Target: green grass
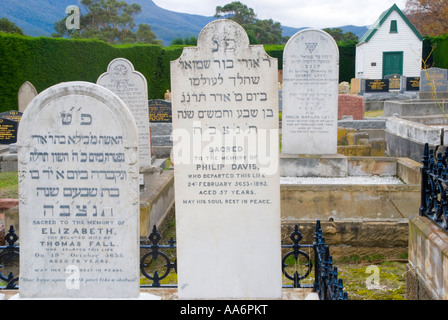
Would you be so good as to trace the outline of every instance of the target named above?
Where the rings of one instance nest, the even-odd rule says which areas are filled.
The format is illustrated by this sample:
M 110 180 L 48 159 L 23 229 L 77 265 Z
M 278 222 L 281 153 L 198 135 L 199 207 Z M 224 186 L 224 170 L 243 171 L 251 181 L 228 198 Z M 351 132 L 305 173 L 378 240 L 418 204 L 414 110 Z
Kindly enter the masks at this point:
M 406 269 L 407 253 L 401 253 L 394 259 L 393 257 L 386 257 L 379 254 L 362 257 L 355 255 L 340 258 L 333 264 L 338 267 L 339 278 L 343 279 L 344 289 L 348 294 L 349 300 L 405 300 L 406 290 Z
M 18 199 L 18 177 L 17 172 L 1 172 L 0 175 L 0 198 L 4 199 L 9 198 Z
M 366 111 L 364 115 L 364 117 L 377 117 L 384 116 L 384 110 L 377 110 L 375 111 Z

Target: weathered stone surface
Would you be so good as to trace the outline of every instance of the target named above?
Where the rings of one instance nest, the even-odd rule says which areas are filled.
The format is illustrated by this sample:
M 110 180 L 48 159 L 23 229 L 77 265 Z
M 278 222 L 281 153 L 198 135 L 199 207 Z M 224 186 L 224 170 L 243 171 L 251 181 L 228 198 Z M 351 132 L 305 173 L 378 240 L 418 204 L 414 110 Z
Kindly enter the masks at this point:
M 354 117 L 350 120 L 364 120 L 364 98 L 361 96 L 356 96 L 348 94 L 338 94 L 338 119 L 342 119 L 344 115 L 345 116 L 350 116 Z
M 331 218 L 338 219 L 393 219 L 395 220 L 406 219 L 415 214 L 420 206 L 420 185 L 373 185 L 329 185 L 282 185 L 281 188 L 282 219 L 289 219 L 311 220 L 319 219 L 323 221 L 327 221 Z
M 136 298 L 139 294 L 139 232 L 138 137 L 137 128 L 128 108 L 118 96 L 101 86 L 85 82 L 67 82 L 49 88 L 34 98 L 23 114 L 18 137 L 20 237 L 20 298 Z
M 313 29 L 307 29 L 298 32 L 290 38 L 285 47 L 283 59 L 283 101 L 282 124 L 282 154 L 337 154 L 338 85 L 339 63 L 339 53 L 337 45 L 333 38 L 324 31 Z
M 152 153 L 151 148 L 151 143 L 149 119 L 148 100 L 148 91 L 146 78 L 139 72 L 135 70 L 133 64 L 125 58 L 118 58 L 111 61 L 108 66 L 107 71 L 98 78 L 97 83 L 118 95 L 125 103 L 130 110 L 132 114 L 138 129 L 139 139 L 139 161 L 141 167 L 150 166 Z
M 438 92 L 444 92 L 448 91 L 448 70 L 440 68 L 432 67 L 434 68 L 425 69 L 421 70 L 420 75 L 420 92 L 431 92 L 433 91 Z
M 343 155 L 339 154 L 331 155 L 302 155 L 298 156 L 294 155 L 288 155 L 282 154 L 280 158 L 280 175 L 283 177 L 310 177 L 314 176 L 319 177 L 343 177 L 347 176 L 347 158 Z
M 24 111 L 33 98 L 38 95 L 37 91 L 33 85 L 33 84 L 28 81 L 25 81 L 20 88 L 18 94 L 18 109 L 20 112 L 24 112 Z
M 179 292 L 179 298 L 277 298 L 281 296 L 280 195 L 278 165 L 279 140 L 277 60 L 268 56 L 262 46 L 251 46 L 245 30 L 235 22 L 228 20 L 216 20 L 204 27 L 199 36 L 197 47 L 186 47 L 179 59 L 171 62 L 171 79 L 173 115 L 173 156 L 175 177 L 177 257 Z
M 448 265 L 448 235 L 446 231 L 441 228 L 432 221 L 425 217 L 414 215 L 409 222 L 409 266 L 413 271 L 417 280 L 417 286 L 422 288 L 415 294 L 417 299 L 421 299 L 429 296 L 433 299 L 440 300 L 448 300 L 448 280 L 446 276 L 446 268 Z

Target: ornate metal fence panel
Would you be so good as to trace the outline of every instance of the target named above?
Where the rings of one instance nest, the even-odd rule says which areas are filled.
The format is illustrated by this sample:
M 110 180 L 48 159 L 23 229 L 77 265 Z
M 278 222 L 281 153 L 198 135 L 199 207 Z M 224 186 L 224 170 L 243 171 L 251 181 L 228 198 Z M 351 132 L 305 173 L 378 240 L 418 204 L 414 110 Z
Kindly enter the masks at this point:
M 18 289 L 17 283 L 19 279 L 18 275 L 19 253 L 19 247 L 15 245 L 18 240 L 18 238 L 12 225 L 11 225 L 9 230 L 5 237 L 5 241 L 8 245 L 4 246 L 0 246 L 0 263 L 6 263 L 11 266 L 16 266 L 16 275 L 13 271 L 9 271 L 9 273 L 7 276 L 2 273 L 4 266 L 0 264 L 0 280 L 6 283 L 3 289 Z M 0 289 L 2 288 L 0 285 Z
M 441 227 L 448 231 L 448 199 L 447 195 L 448 189 L 448 172 L 447 168 L 448 164 L 448 147 L 443 154 L 439 152 L 436 156 L 434 149 L 429 149 L 428 143 L 426 143 L 424 148 L 423 161 L 422 159 L 423 166 L 421 169 L 421 205 L 419 211 L 420 216 L 425 216 L 436 222 Z
M 303 237 L 297 224 L 289 238 L 293 241 L 291 245 L 282 244 L 282 248 L 289 251 L 285 253 L 282 259 L 282 272 L 286 278 L 293 281 L 291 285 L 284 284 L 283 288 L 312 288 L 314 292 L 317 292 L 321 300 L 347 300 L 347 293 L 343 289 L 342 279 L 338 279 L 337 268 L 333 266 L 332 259 L 329 253 L 329 248 L 326 244 L 319 221 L 317 221 L 313 244 L 299 244 Z M 175 258 L 176 245 L 173 237 L 169 240 L 167 245 L 160 245 L 161 236 L 155 225 L 148 239 L 150 244 L 140 244 L 141 253 L 140 268 L 142 275 L 152 283 L 140 285 L 144 288 L 152 287 L 163 288 L 176 288 L 178 284 L 161 284 L 171 272 L 177 273 L 177 262 Z M 8 245 L 0 247 L 0 261 L 16 259 L 18 266 L 19 248 L 16 244 L 18 238 L 12 225 L 5 239 Z M 18 289 L 19 276 L 11 271 L 6 277 L 2 272 L 2 266 L 0 266 L 0 279 L 7 284 L 4 286 L 0 285 L 0 289 Z M 314 265 L 314 282 L 310 284 L 303 284 L 302 280 L 309 278 L 313 272 Z M 312 255 L 301 249 L 307 249 L 314 254 L 314 261 Z M 169 249 L 175 253 L 170 256 L 166 253 Z

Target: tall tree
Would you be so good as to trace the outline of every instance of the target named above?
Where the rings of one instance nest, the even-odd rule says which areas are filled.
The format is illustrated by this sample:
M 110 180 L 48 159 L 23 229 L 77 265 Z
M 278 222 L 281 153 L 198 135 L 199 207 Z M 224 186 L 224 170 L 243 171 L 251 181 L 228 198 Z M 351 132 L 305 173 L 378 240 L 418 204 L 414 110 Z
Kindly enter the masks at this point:
M 325 28 L 323 30 L 332 36 L 336 42 L 345 41 L 357 41 L 359 40 L 357 36 L 352 32 L 349 31 L 345 33 L 343 31 L 341 28 Z
M 14 23 L 7 19 L 8 18 L 2 17 L 4 18 L 0 18 L 0 32 L 10 33 L 15 34 L 24 35 L 24 34 L 21 28 L 20 28 Z
M 404 12 L 413 25 L 417 28 L 420 33 L 425 36 L 433 36 L 445 34 L 448 34 L 448 0 L 407 0 Z
M 251 43 L 274 44 L 282 44 L 282 31 L 281 24 L 272 20 L 273 19 L 261 20 L 257 19 L 256 15 L 253 9 L 248 7 L 239 1 L 235 1 L 221 7 L 217 5 L 216 9 L 215 18 L 225 18 L 230 19 L 240 24 L 247 32 Z
M 255 22 L 256 16 L 253 9 L 248 7 L 242 3 L 238 1 L 234 1 L 221 7 L 222 6 L 217 6 L 216 9 L 215 18 L 228 18 L 233 20 L 241 25 L 252 24 Z
M 80 29 L 68 29 L 66 25 L 66 18 L 56 22 L 55 27 L 56 33 L 52 36 L 59 37 L 67 36 L 74 38 L 96 38 L 111 43 L 133 43 L 137 42 L 152 43 L 160 43 L 148 24 L 140 24 L 137 31 L 134 32 L 136 25 L 134 21 L 134 17 L 141 12 L 141 6 L 137 4 L 129 4 L 125 1 L 109 0 L 81 0 L 81 4 L 85 7 L 87 13 L 80 16 Z

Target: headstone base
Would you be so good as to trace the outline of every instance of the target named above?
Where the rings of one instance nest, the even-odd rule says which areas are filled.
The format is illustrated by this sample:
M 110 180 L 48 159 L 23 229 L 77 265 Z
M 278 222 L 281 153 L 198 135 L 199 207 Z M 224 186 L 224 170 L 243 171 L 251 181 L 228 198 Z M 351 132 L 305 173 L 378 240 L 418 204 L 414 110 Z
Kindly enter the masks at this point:
M 433 98 L 433 93 L 431 92 L 423 92 L 421 91 L 417 93 L 417 99 L 422 100 L 432 100 Z M 437 91 L 436 94 L 437 94 L 437 98 L 441 101 L 448 98 L 448 91 Z
M 389 117 L 394 115 L 403 116 L 421 116 L 438 115 L 442 114 L 441 106 L 443 108 L 443 102 L 441 101 L 440 105 L 435 102 L 430 100 L 426 101 L 404 101 L 398 100 L 400 101 L 384 101 L 384 117 Z
M 292 155 L 280 154 L 280 176 L 287 177 L 346 177 L 348 174 L 348 157 L 339 154 L 323 155 Z

